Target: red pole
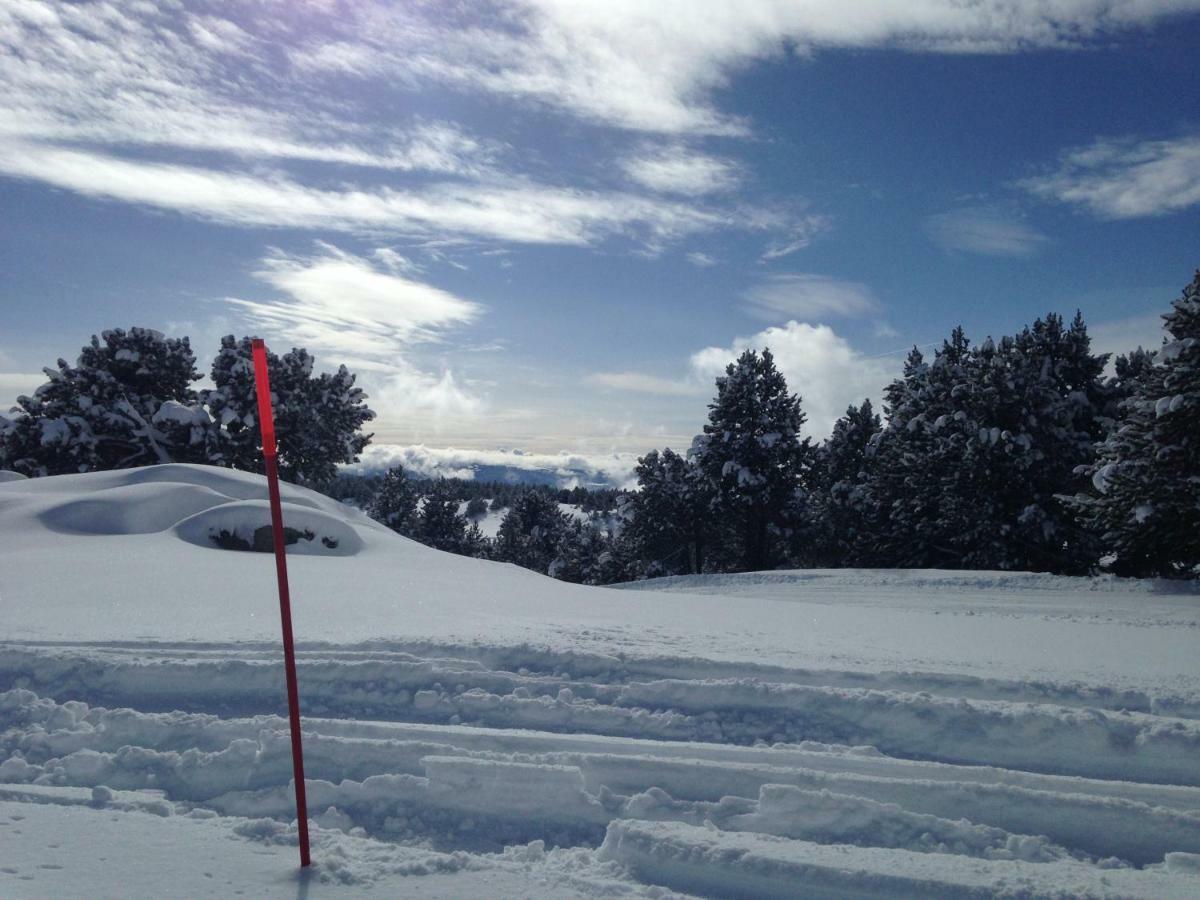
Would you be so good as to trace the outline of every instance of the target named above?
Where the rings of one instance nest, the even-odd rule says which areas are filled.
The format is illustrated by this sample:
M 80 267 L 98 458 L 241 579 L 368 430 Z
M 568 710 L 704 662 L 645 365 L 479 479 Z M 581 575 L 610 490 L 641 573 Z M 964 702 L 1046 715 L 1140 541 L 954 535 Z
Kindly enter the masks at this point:
M 252 343 L 259 416 L 268 483 L 282 626 L 298 827 L 299 832 L 301 867 L 310 866 L 310 856 L 306 796 L 300 723 L 300 713 L 286 561 L 285 543 L 279 487 L 275 435 L 265 345 L 262 339 L 254 339 Z

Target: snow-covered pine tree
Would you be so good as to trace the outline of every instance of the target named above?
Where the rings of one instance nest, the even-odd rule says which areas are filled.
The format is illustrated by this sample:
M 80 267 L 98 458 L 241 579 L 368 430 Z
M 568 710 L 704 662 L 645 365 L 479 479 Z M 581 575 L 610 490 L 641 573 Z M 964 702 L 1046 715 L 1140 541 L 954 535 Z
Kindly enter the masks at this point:
M 335 476 L 337 465 L 356 461 L 372 436 L 361 432 L 362 426 L 375 415 L 365 404 L 366 395 L 354 385 L 355 377 L 342 365 L 336 373 L 313 376 L 313 358 L 304 348 L 295 348 L 281 356 L 268 352 L 268 371 L 272 391 L 280 473 L 285 480 L 321 486 Z M 214 422 L 207 455 L 211 463 L 252 471 L 263 471 L 251 337 L 224 336 L 212 367 L 213 389 L 205 390 L 201 396 Z
M 725 553 L 725 567 L 743 571 L 770 568 L 780 560 L 788 531 L 800 526 L 796 512 L 804 507 L 802 482 L 811 464 L 813 451 L 808 439 L 801 440 L 798 433 L 805 420 L 799 396 L 791 394 L 768 348 L 760 353 L 748 349 L 717 380 L 717 396 L 709 407 L 709 421 L 694 442 L 689 454 L 713 491 L 712 510 L 724 534 L 713 550 Z
M 418 494 L 402 466 L 394 466 L 387 471 L 377 492 L 367 509 L 368 515 L 404 536 L 413 536 L 417 522 L 417 506 Z
M 487 559 L 491 557 L 491 541 L 485 536 L 477 523 L 468 519 L 468 524 L 466 529 L 460 554 L 474 558 Z
M 1078 311 L 1068 327 L 1058 315 L 1048 315 L 1014 337 L 1014 368 L 1021 372 L 1016 396 L 1009 394 L 1007 378 L 997 386 L 998 399 L 1011 398 L 992 427 L 1002 428 L 995 446 L 1004 448 L 1001 464 L 1008 473 L 1004 483 L 1015 489 L 1006 494 L 1005 515 L 1014 517 L 1005 538 L 1005 568 L 1080 573 L 1094 565 L 1097 547 L 1072 511 L 1061 502 L 1060 495 L 1082 488 L 1085 480 L 1078 470 L 1095 459 L 1095 445 L 1111 422 L 1105 414 L 1111 403 L 1112 389 L 1102 377 L 1108 355 L 1093 355 L 1083 317 Z
M 934 431 L 926 425 L 935 420 L 939 431 L 954 416 L 945 417 L 954 385 L 965 381 L 964 366 L 969 346 L 965 335 L 959 327 L 944 344 L 929 364 L 916 346 L 907 356 L 902 376 L 884 389 L 887 426 L 875 435 L 867 449 L 869 475 L 859 499 L 864 516 L 851 547 L 850 559 L 854 565 L 897 567 L 928 565 L 952 565 L 956 553 L 948 546 L 943 547 L 939 530 L 940 473 L 933 468 L 957 451 L 949 445 L 952 437 L 943 431 L 941 447 L 934 439 Z
M 538 490 L 526 490 L 515 499 L 501 523 L 494 546 L 495 558 L 546 574 L 551 564 L 557 557 L 558 545 L 568 525 L 568 517 L 560 511 L 555 499 Z
M 462 555 L 466 547 L 468 526 L 467 518 L 459 513 L 459 501 L 443 483 L 436 482 L 426 491 L 413 535 L 416 540 L 433 548 Z
M 1076 572 L 1086 569 L 1095 551 L 1085 532 L 1056 497 L 1065 487 L 1078 483 L 1076 468 L 1090 461 L 1092 444 L 1103 431 L 1109 389 L 1099 378 L 1106 358 L 1092 355 L 1084 321 L 1078 315 L 1069 327 L 1053 313 L 1014 336 L 972 348 L 959 327 L 927 366 L 915 350 L 906 364 L 905 375 L 886 390 L 888 423 L 874 443 L 866 494 L 868 524 L 851 553 L 860 564 L 912 567 L 928 566 Z
M 1085 523 L 1099 536 L 1105 549 L 1115 555 L 1112 570 L 1125 575 L 1200 578 L 1200 270 L 1164 318 L 1169 337 L 1155 355 L 1152 364 L 1133 374 L 1133 393 L 1123 402 L 1118 425 L 1099 446 L 1096 462 L 1083 471 L 1092 478 L 1094 493 L 1079 492 L 1071 502 Z
M 637 580 L 643 576 L 643 564 L 636 545 L 630 537 L 627 527 L 611 530 L 606 541 L 605 548 L 598 561 L 599 568 L 597 584 L 606 585 Z
M 169 338 L 149 328 L 108 329 L 82 349 L 74 367 L 61 358 L 56 367 L 43 369 L 49 380 L 31 396 L 18 397 L 18 409 L 0 422 L 0 466 L 33 476 L 126 468 L 156 463 L 202 461 L 208 420 L 191 385 L 199 378 L 188 338 Z
M 881 421 L 868 398 L 859 406 L 850 405 L 844 415 L 837 420 L 829 437 L 819 448 L 815 458 L 812 479 L 813 515 L 816 522 L 817 546 L 816 559 L 821 565 L 834 566 L 844 565 L 850 549 L 856 541 L 862 515 L 860 498 L 867 475 L 867 451 L 872 440 L 881 428 Z
M 575 520 L 565 528 L 559 542 L 555 558 L 548 567 L 547 574 L 557 579 L 579 584 L 601 584 L 602 572 L 601 561 L 607 550 L 608 539 L 603 528 L 598 522 Z
M 1108 380 L 1107 385 L 1109 393 L 1105 427 L 1106 434 L 1115 430 L 1128 414 L 1129 406 L 1124 402 L 1143 390 L 1142 381 L 1153 369 L 1155 351 L 1145 349 L 1140 346 L 1127 354 L 1120 354 L 1113 359 L 1115 375 Z
M 705 478 L 694 463 L 667 448 L 660 452 L 655 450 L 640 458 L 636 468 L 639 490 L 631 495 L 626 508 L 631 518 L 627 526 L 627 540 L 633 544 L 644 565 L 643 573 L 651 577 L 703 571 L 706 547 L 711 532 L 710 517 L 711 491 Z

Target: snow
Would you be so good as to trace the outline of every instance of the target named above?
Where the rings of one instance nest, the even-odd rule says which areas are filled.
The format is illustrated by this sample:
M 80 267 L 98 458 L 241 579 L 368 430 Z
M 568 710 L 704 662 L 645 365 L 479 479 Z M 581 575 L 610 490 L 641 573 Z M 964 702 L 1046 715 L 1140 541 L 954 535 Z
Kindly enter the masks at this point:
M 269 555 L 218 548 L 213 533 L 252 537 L 268 520 L 261 477 L 203 466 L 168 466 L 0 483 L 0 896 L 17 896 L 213 895 L 310 896 L 814 896 L 1195 896 L 1200 865 L 1200 601 L 1194 588 L 1162 582 L 990 572 L 816 570 L 660 579 L 615 590 L 566 585 L 508 565 L 449 556 L 400 537 L 346 505 L 285 484 L 284 523 L 315 535 L 289 547 L 315 869 L 299 880 L 273 561 Z
M 154 425 L 169 423 L 187 426 L 198 425 L 202 426 L 207 424 L 211 421 L 206 410 L 201 405 L 189 406 L 173 400 L 168 400 L 163 402 L 151 420 Z
M 491 499 L 487 500 L 487 508 L 481 516 L 469 517 L 469 521 L 478 526 L 483 536 L 493 540 L 498 536 L 500 527 L 509 510 L 506 506 L 495 510 L 491 509 Z M 465 517 L 468 505 L 468 501 L 461 501 L 457 512 Z M 423 496 L 419 501 L 423 504 Z
M 1159 873 L 1116 871 L 1066 862 L 1051 866 L 1019 861 L 991 862 L 918 854 L 884 848 L 856 848 L 781 839 L 762 834 L 736 834 L 679 823 L 617 821 L 610 827 L 599 856 L 625 863 L 641 877 L 701 896 L 794 897 L 798 885 L 803 885 L 805 897 L 940 897 L 973 898 L 1052 896 L 1193 897 L 1196 884 Z

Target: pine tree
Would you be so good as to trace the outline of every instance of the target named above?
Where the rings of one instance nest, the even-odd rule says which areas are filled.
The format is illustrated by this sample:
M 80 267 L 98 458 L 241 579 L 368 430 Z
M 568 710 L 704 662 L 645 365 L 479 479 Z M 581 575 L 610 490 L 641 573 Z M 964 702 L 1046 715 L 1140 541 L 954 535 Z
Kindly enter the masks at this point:
M 1092 460 L 1092 444 L 1103 432 L 1110 391 L 1100 377 L 1106 357 L 1092 355 L 1085 325 L 1078 314 L 1069 327 L 1053 313 L 1014 336 L 972 347 L 959 327 L 927 365 L 916 350 L 909 356 L 903 376 L 886 389 L 888 423 L 868 449 L 870 476 L 864 490 L 865 525 L 850 553 L 857 563 L 870 565 L 1021 569 L 1068 572 L 1085 571 L 1095 551 L 1087 533 L 1057 498 L 1064 488 L 1079 484 L 1078 468 Z
M 466 518 L 458 512 L 459 502 L 443 483 L 437 483 L 427 492 L 412 536 L 423 544 L 444 551 L 461 554 L 466 550 L 468 525 Z
M 595 520 L 583 521 L 575 520 L 564 529 L 557 548 L 555 558 L 548 567 L 547 574 L 557 579 L 579 584 L 600 584 L 602 576 L 602 560 L 607 550 L 608 540 L 601 525 Z
M 32 395 L 18 398 L 18 411 L 0 421 L 0 466 L 33 476 L 126 468 L 156 463 L 202 461 L 208 420 L 191 385 L 199 378 L 188 339 L 168 338 L 153 329 L 108 329 L 82 349 L 74 367 L 61 358 L 56 367 L 43 369 L 49 380 Z
M 821 565 L 834 566 L 844 565 L 861 527 L 863 486 L 868 476 L 868 450 L 873 439 L 881 429 L 881 421 L 868 398 L 859 406 L 850 405 L 843 417 L 837 420 L 829 437 L 821 446 L 814 462 L 813 475 L 814 516 L 818 522 L 816 559 Z
M 508 562 L 546 574 L 552 562 L 557 558 L 559 543 L 568 525 L 568 517 L 559 510 L 556 500 L 539 491 L 527 490 L 518 496 L 501 523 L 494 549 L 497 560 Z
M 798 519 L 804 510 L 802 483 L 814 454 L 808 439 L 801 440 L 798 433 L 805 420 L 799 397 L 789 393 L 784 377 L 778 370 L 768 348 L 760 354 L 749 349 L 717 379 L 717 396 L 709 408 L 709 421 L 695 441 L 690 454 L 713 491 L 712 511 L 725 532 L 723 541 L 714 548 L 726 554 L 723 564 L 735 570 L 757 570 L 772 567 L 780 558 L 789 532 L 803 525 Z
M 397 466 L 388 470 L 379 488 L 367 510 L 370 516 L 395 531 L 406 536 L 413 536 L 417 523 L 417 508 L 418 494 L 402 467 Z
M 469 501 L 465 510 L 465 514 L 468 519 L 477 522 L 486 516 L 488 509 L 488 502 L 482 497 L 472 497 Z
M 374 418 L 362 390 L 354 386 L 355 377 L 342 365 L 336 373 L 313 376 L 313 357 L 301 347 L 280 356 L 268 352 L 268 373 L 272 392 L 280 475 L 286 480 L 321 486 L 334 478 L 338 464 L 355 462 L 372 437 L 361 433 L 362 425 Z M 251 338 L 236 339 L 231 335 L 223 337 L 212 367 L 213 389 L 203 392 L 203 400 L 214 422 L 208 453 L 209 462 L 249 471 L 263 472 Z
M 1133 381 L 1132 393 L 1122 404 L 1119 424 L 1099 446 L 1096 463 L 1084 470 L 1091 478 L 1095 493 L 1078 493 L 1070 503 L 1116 558 L 1111 569 L 1120 574 L 1144 576 L 1200 577 L 1200 270 L 1164 318 L 1169 337 L 1148 366 L 1144 359 L 1126 363 L 1132 369 L 1124 374 Z
M 629 536 L 626 529 L 616 529 L 610 532 L 603 551 L 598 560 L 599 569 L 596 584 L 606 585 L 633 581 L 643 577 L 644 566 L 636 545 Z
M 482 532 L 477 523 L 469 521 L 463 539 L 462 548 L 458 552 L 462 555 L 482 559 L 491 559 L 492 551 L 491 542 Z
M 650 577 L 703 571 L 706 550 L 710 535 L 710 517 L 711 491 L 705 478 L 693 462 L 678 455 L 668 448 L 660 452 L 656 450 L 639 459 L 636 469 L 639 490 L 630 497 L 629 509 L 631 520 L 627 529 L 627 539 L 636 545 L 637 553 L 644 562 L 644 573 Z
M 1143 381 L 1153 370 L 1155 352 L 1139 347 L 1127 354 L 1118 355 L 1114 361 L 1115 374 L 1108 382 L 1109 404 L 1105 411 L 1108 420 L 1106 424 L 1106 433 L 1115 430 L 1125 418 L 1130 407 L 1125 402 L 1144 390 Z

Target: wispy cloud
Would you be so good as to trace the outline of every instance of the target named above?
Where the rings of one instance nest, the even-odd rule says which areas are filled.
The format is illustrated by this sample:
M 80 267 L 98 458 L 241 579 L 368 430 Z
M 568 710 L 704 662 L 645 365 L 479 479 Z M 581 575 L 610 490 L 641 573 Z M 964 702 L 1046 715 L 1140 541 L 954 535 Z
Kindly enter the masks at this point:
M 829 217 L 819 214 L 807 214 L 792 219 L 783 229 L 786 236 L 782 239 L 771 242 L 760 256 L 760 262 L 768 262 L 788 256 L 807 247 L 817 235 L 832 227 L 832 221 Z
M 716 109 L 710 96 L 736 72 L 754 61 L 825 48 L 894 46 L 909 50 L 948 52 L 1009 52 L 1030 48 L 1086 45 L 1196 6 L 1195 0 L 1160 3 L 1117 3 L 1110 0 L 1064 0 L 1052 4 L 1014 3 L 998 0 L 964 3 L 948 0 L 900 4 L 884 0 L 871 0 L 850 4 L 827 0 L 805 3 L 751 0 L 735 4 L 706 3 L 700 15 L 694 3 L 679 0 L 651 3 L 623 0 L 599 4 L 527 0 L 497 3 L 484 16 L 474 7 L 357 4 L 332 10 L 292 56 L 296 67 L 362 78 L 389 77 L 414 82 L 431 81 L 551 107 L 584 119 L 639 131 L 672 134 L 743 134 L 749 125 Z
M 686 254 L 685 258 L 691 264 L 699 268 L 707 268 L 712 267 L 718 264 L 718 260 L 709 254 L 698 251 L 694 251 Z
M 371 263 L 327 243 L 318 243 L 318 254 L 311 257 L 297 257 L 277 252 L 264 259 L 255 277 L 286 295 L 286 299 L 265 302 L 234 300 L 229 301 L 259 321 L 284 323 L 297 338 L 323 347 L 337 347 L 340 340 L 353 342 L 347 350 L 363 356 L 377 351 L 385 354 L 399 346 L 435 339 L 440 330 L 474 321 L 483 310 L 479 305 L 432 286 L 394 273 L 381 271 Z
M 364 2 L 335 12 L 321 4 L 294 4 L 284 16 L 277 4 L 206 3 L 202 12 L 174 5 L 26 2 L 0 5 L 0 172 L 91 196 L 168 210 L 228 225 L 317 229 L 375 235 L 588 245 L 618 236 L 652 252 L 699 230 L 772 228 L 746 220 L 740 212 L 702 207 L 695 198 L 736 183 L 736 164 L 675 144 L 634 154 L 628 162 L 631 177 L 658 194 L 687 193 L 686 199 L 545 183 L 529 175 L 534 168 L 505 144 L 472 134 L 457 123 L 415 116 L 381 116 L 379 110 L 417 85 L 444 83 L 488 92 L 487 84 L 462 74 L 500 48 L 521 46 L 529 8 L 515 6 L 494 17 L 473 14 L 469 27 L 446 29 L 458 10 Z M 346 77 L 366 82 L 348 95 Z M 596 85 L 617 95 L 619 84 Z M 510 96 L 528 96 L 516 86 Z
M 848 405 L 870 398 L 878 407 L 883 387 L 895 377 L 894 362 L 863 356 L 827 325 L 813 325 L 792 321 L 782 326 L 768 328 L 755 334 L 736 338 L 729 347 L 707 347 L 693 354 L 690 361 L 693 373 L 698 377 L 711 379 L 723 373 L 727 365 L 748 349 L 770 349 L 791 391 L 801 395 L 803 408 L 808 418 L 805 431 L 817 437 L 825 437 Z
M 655 191 L 693 196 L 730 190 L 737 186 L 739 179 L 737 167 L 732 161 L 694 151 L 682 146 L 672 146 L 667 148 L 647 149 L 622 161 L 622 167 L 628 176 L 640 185 Z
M 1021 185 L 1037 196 L 1081 206 L 1102 218 L 1121 219 L 1161 215 L 1182 210 L 1200 203 L 1200 134 L 1167 140 L 1100 140 L 1089 146 L 1066 153 L 1054 173 L 1025 179 Z
M 929 216 L 925 221 L 925 229 L 932 240 L 944 249 L 992 256 L 1027 257 L 1034 255 L 1049 242 L 1049 238 L 1034 229 L 1014 210 L 999 206 L 978 206 L 957 209 Z
M 324 189 L 302 184 L 281 173 L 246 173 L 194 166 L 134 161 L 111 155 L 0 140 L 0 173 L 32 179 L 83 194 L 169 210 L 232 225 L 324 229 L 366 234 L 459 235 L 534 244 L 589 244 L 615 234 L 626 234 L 638 240 L 660 242 L 734 223 L 728 216 L 682 204 L 629 195 L 547 187 L 520 181 L 492 184 L 439 183 L 419 190 L 398 190 L 384 187 Z
M 363 374 L 376 409 L 398 415 L 415 411 L 466 414 L 478 412 L 483 400 L 456 379 L 451 369 L 432 374 L 415 365 L 410 349 L 415 345 L 439 340 L 446 330 L 473 322 L 482 313 L 482 306 L 443 290 L 378 267 L 367 260 L 320 242 L 313 257 L 299 257 L 277 252 L 264 259 L 255 276 L 281 294 L 270 300 L 227 299 L 228 304 L 252 327 L 292 345 L 307 347 L 324 360 L 346 364 Z
M 633 371 L 599 372 L 588 375 L 585 380 L 591 385 L 616 390 L 664 396 L 688 396 L 706 393 L 707 387 L 697 382 L 671 379 Z
M 750 288 L 743 294 L 744 308 L 758 318 L 776 322 L 789 319 L 824 321 L 840 317 L 859 317 L 877 314 L 881 309 L 879 302 L 869 287 L 861 282 L 843 280 L 816 274 L 781 274 L 767 279 Z
M 267 61 L 281 35 L 265 11 L 217 3 L 208 15 L 176 10 L 170 5 L 51 4 L 29 0 L 0 8 L 0 133 L 29 140 L 182 149 L 230 154 L 246 159 L 300 160 L 397 170 L 472 175 L 487 169 L 503 147 L 468 135 L 452 122 L 414 120 L 401 125 L 364 130 L 349 112 L 283 75 Z

